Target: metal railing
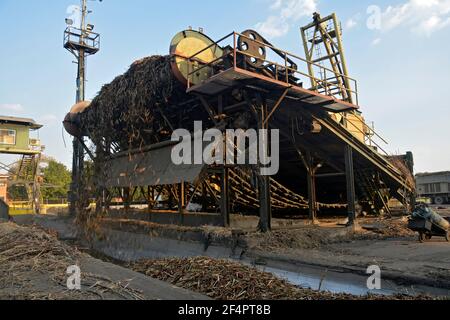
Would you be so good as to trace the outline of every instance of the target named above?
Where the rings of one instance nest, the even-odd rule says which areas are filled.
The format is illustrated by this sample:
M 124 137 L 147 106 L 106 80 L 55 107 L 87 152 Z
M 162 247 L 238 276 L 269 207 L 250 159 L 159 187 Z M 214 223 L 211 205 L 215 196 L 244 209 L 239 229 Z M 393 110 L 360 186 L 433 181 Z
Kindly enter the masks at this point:
M 314 84 L 309 90 L 332 97 L 338 100 L 346 101 L 346 98 L 351 96 L 358 106 L 359 102 L 358 97 L 358 86 L 356 80 L 345 75 L 337 73 L 330 69 L 318 64 L 288 52 L 279 49 L 271 45 L 251 38 L 245 35 L 236 32 L 232 32 L 224 37 L 208 46 L 186 59 L 188 66 L 188 88 L 193 87 L 193 77 L 206 67 L 210 69 L 211 77 L 221 72 L 226 71 L 221 67 L 222 63 L 226 61 L 232 64 L 230 68 L 241 68 L 238 64 L 238 56 L 246 57 L 263 61 L 263 68 L 270 68 L 274 71 L 272 80 L 283 82 L 290 85 L 296 85 L 300 87 L 307 80 Z M 278 61 L 274 61 L 262 58 L 239 49 L 238 43 L 238 39 L 243 39 L 250 42 L 258 44 L 266 53 L 272 52 L 279 56 Z M 223 55 L 209 62 L 205 62 L 198 58 L 199 55 L 216 46 L 220 46 L 223 48 L 231 48 L 231 51 L 225 49 Z M 307 71 L 304 72 L 300 70 L 308 70 L 308 64 L 320 69 L 321 78 L 311 76 Z M 329 81 L 335 78 L 340 77 L 352 85 L 350 89 Z M 295 63 L 296 67 L 292 67 L 290 61 Z M 293 78 L 297 79 L 297 83 L 293 83 Z M 280 57 L 284 55 L 284 59 Z
M 368 145 L 375 148 L 383 153 L 384 155 L 389 156 L 388 152 L 380 145 L 382 143 L 386 145 L 390 144 L 371 127 L 361 120 L 361 122 L 360 122 L 363 126 L 363 130 L 360 129 L 354 122 L 347 118 L 345 118 L 345 123 L 346 121 L 347 126 L 345 126 L 341 124 L 340 125 L 350 131 L 351 130 L 348 125 L 349 124 L 359 132 L 365 137 L 365 141 L 364 142 Z M 374 138 L 375 137 L 382 142 L 377 142 Z
M 356 80 L 342 74 L 336 73 L 332 70 L 321 65 L 307 60 L 298 56 L 274 47 L 271 45 L 258 41 L 237 32 L 232 32 L 191 56 L 187 58 L 188 66 L 188 89 L 195 85 L 192 80 L 194 75 L 205 68 L 210 68 L 211 72 L 211 77 L 226 70 L 222 69 L 222 62 L 227 61 L 232 62 L 232 66 L 228 68 L 239 68 L 238 63 L 238 55 L 258 59 L 262 58 L 247 53 L 238 49 L 238 38 L 241 37 L 248 40 L 257 43 L 268 52 L 267 48 L 281 53 L 286 57 L 280 62 L 272 61 L 268 59 L 264 59 L 265 66 L 271 66 L 275 71 L 273 80 L 280 81 L 292 85 L 292 73 L 301 76 L 300 80 L 305 79 L 317 84 L 311 90 L 344 101 L 345 97 L 342 94 L 343 89 L 348 96 L 352 96 L 353 100 L 359 106 L 358 91 L 358 85 Z M 362 131 L 352 120 L 345 118 L 346 124 L 339 124 L 349 131 L 353 128 L 365 137 L 365 143 L 370 146 L 374 147 L 385 155 L 389 155 L 381 145 L 388 145 L 387 141 L 365 122 L 361 121 L 363 127 Z M 225 49 L 228 44 L 233 50 L 225 50 L 223 55 L 207 63 L 198 58 L 200 54 L 214 47 L 220 46 Z M 300 71 L 300 65 L 297 63 L 298 69 L 293 68 L 289 66 L 289 60 L 303 63 L 306 71 L 309 64 L 321 69 L 321 78 L 313 77 L 308 73 Z M 341 77 L 353 85 L 351 89 L 345 88 L 329 81 L 337 78 L 335 77 Z M 279 77 L 279 71 L 283 71 L 286 75 Z M 342 93 L 333 94 L 332 90 L 338 90 Z M 228 43 L 232 41 L 231 45 Z
M 100 35 L 91 31 L 87 32 L 84 32 L 80 29 L 73 27 L 67 27 L 64 33 L 64 46 L 67 46 L 67 44 L 82 46 L 95 50 L 99 50 L 100 46 Z

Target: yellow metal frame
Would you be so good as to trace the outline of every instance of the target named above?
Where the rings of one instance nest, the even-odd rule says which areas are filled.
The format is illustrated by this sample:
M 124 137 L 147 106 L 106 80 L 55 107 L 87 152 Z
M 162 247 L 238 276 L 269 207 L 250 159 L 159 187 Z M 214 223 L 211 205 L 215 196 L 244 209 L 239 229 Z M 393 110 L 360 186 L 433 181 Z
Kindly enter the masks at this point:
M 337 85 L 341 91 L 344 99 L 350 103 L 354 103 L 358 104 L 358 101 L 354 101 L 352 93 L 351 84 L 349 80 L 348 72 L 343 45 L 341 31 L 341 26 L 335 13 L 323 18 L 317 13 L 314 17 L 315 21 L 301 28 L 301 32 L 309 73 L 311 77 L 311 84 L 314 88 L 322 84 L 315 82 L 316 77 L 314 69 L 316 65 L 315 61 L 319 62 L 329 60 L 332 73 L 328 74 L 337 80 Z M 319 49 L 322 44 L 325 49 L 328 56 L 320 57 L 314 59 L 315 52 Z M 314 30 L 312 39 L 309 39 L 308 31 Z M 324 79 L 329 79 L 326 75 Z

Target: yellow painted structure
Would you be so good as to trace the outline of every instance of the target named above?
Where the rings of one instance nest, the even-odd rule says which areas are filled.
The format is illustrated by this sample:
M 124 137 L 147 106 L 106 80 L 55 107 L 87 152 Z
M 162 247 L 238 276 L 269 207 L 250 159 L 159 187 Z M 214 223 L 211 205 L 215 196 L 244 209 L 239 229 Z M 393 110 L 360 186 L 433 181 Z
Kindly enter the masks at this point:
M 13 202 L 9 204 L 9 214 L 12 216 L 28 215 L 35 214 L 35 212 L 31 205 L 27 202 Z M 50 209 L 57 210 L 61 210 L 68 209 L 68 204 L 59 204 L 51 205 L 47 204 L 49 205 L 42 205 L 41 210 L 41 214 L 47 214 L 47 213 Z
M 349 113 L 345 115 L 345 120 L 344 120 L 346 128 L 356 137 L 360 140 L 360 141 L 365 142 L 368 135 L 370 133 L 366 124 L 365 121 L 364 117 L 360 114 L 356 113 Z
M 180 81 L 185 82 L 189 80 L 191 84 L 195 85 L 211 77 L 212 71 L 210 66 L 204 68 L 190 75 L 189 74 L 205 65 L 210 63 L 219 58 L 223 55 L 223 51 L 220 46 L 214 45 L 214 41 L 202 33 L 192 30 L 187 30 L 179 33 L 174 37 L 171 43 L 170 53 L 173 56 L 172 69 L 174 73 Z M 194 56 L 195 55 L 191 65 L 189 64 L 188 59 Z M 198 53 L 203 50 L 203 52 Z

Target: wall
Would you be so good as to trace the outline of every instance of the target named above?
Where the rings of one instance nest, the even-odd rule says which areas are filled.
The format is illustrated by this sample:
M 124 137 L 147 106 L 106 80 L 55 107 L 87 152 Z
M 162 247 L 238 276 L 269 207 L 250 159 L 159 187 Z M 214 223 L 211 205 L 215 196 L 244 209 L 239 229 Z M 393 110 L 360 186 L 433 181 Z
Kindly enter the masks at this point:
M 17 131 L 16 132 L 16 144 L 14 145 L 6 145 L 0 144 L 0 151 L 5 151 L 22 150 L 29 150 L 29 128 L 30 127 L 11 124 L 0 124 L 0 129 L 13 130 Z
M 450 193 L 450 172 L 444 172 L 442 173 L 432 174 L 424 176 L 418 175 L 416 178 L 418 186 L 418 193 L 421 194 L 449 193 Z

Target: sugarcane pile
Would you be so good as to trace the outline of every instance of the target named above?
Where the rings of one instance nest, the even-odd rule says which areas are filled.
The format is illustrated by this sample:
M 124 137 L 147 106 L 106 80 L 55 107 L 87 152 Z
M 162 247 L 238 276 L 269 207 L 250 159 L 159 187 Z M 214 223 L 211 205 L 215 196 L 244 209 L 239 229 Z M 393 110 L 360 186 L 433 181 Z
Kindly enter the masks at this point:
M 87 255 L 72 247 L 58 241 L 55 234 L 51 234 L 35 227 L 21 227 L 11 223 L 0 223 L 0 299 L 52 300 L 80 299 L 84 300 L 109 299 L 143 299 L 141 294 L 127 287 L 127 283 L 114 282 L 102 276 L 93 274 L 83 273 L 82 290 L 68 291 L 67 286 L 67 276 L 66 271 L 69 266 L 78 265 Z
M 134 62 L 126 73 L 115 78 L 111 83 L 104 85 L 87 110 L 80 115 L 81 131 L 86 133 L 97 146 L 103 143 L 112 144 L 122 151 L 137 148 L 157 142 L 158 134 L 163 131 L 165 123 L 158 111 L 185 99 L 185 88 L 175 79 L 171 70 L 169 56 L 152 56 Z
M 219 300 L 368 300 L 379 300 L 390 299 L 409 300 L 414 298 L 409 296 L 402 296 L 388 297 L 371 295 L 363 297 L 346 294 L 336 294 L 297 287 L 269 273 L 263 272 L 255 268 L 227 260 L 217 260 L 204 257 L 196 257 L 198 258 L 182 259 L 144 260 L 133 263 L 128 266 L 136 271 L 183 288 L 198 292 Z M 430 299 L 425 296 L 420 299 Z
M 396 169 L 400 171 L 406 182 L 412 189 L 416 189 L 416 184 L 414 175 L 408 167 L 403 157 L 399 156 L 391 156 L 390 158 L 389 156 L 389 161 Z

